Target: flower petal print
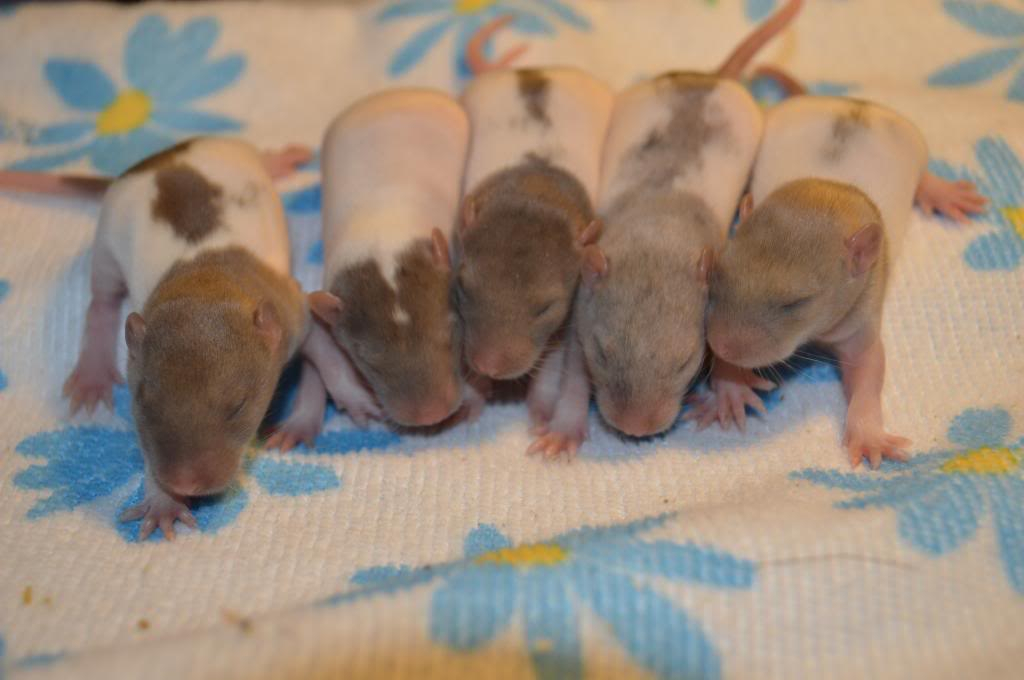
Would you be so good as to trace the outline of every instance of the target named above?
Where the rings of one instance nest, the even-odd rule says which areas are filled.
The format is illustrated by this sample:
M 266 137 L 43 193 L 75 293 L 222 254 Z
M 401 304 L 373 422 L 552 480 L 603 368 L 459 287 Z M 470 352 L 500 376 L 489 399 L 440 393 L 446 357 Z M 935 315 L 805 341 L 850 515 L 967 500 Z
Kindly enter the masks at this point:
M 393 56 L 388 69 L 392 78 L 403 75 L 418 65 L 433 48 L 451 31 L 455 32 L 453 57 L 456 76 L 466 78 L 472 74 L 465 60 L 467 46 L 472 37 L 483 25 L 499 16 L 508 14 L 515 17 L 509 28 L 525 35 L 554 35 L 556 30 L 553 20 L 558 20 L 579 30 L 590 30 L 590 21 L 561 0 L 406 0 L 393 3 L 378 13 L 377 20 L 384 23 L 411 18 L 420 19 L 426 16 L 432 17 L 404 43 Z M 488 44 L 484 50 L 492 49 Z
M 186 23 L 176 32 L 172 32 L 166 20 L 158 15 L 149 15 L 140 19 L 125 40 L 122 66 L 127 87 L 120 87 L 113 78 L 92 62 L 76 59 L 53 58 L 47 61 L 43 68 L 45 79 L 64 105 L 80 114 L 78 118 L 59 122 L 38 129 L 28 142 L 31 147 L 64 147 L 46 154 L 28 157 L 11 165 L 10 169 L 32 171 L 48 170 L 86 157 L 95 169 L 110 176 L 119 174 L 136 162 L 173 144 L 179 132 L 188 135 L 231 132 L 241 129 L 241 123 L 232 118 L 191 108 L 194 103 L 232 85 L 242 74 L 246 65 L 245 57 L 236 53 L 211 60 L 209 54 L 220 34 L 220 22 L 212 17 L 196 18 Z
M 1021 68 L 1013 77 L 1006 96 L 1011 100 L 1024 102 L 1024 64 L 1020 61 L 1024 52 L 1024 12 L 1013 10 L 994 2 L 967 2 L 959 0 L 945 0 L 943 6 L 949 16 L 963 25 L 983 35 L 1013 42 L 1009 45 L 983 51 L 946 66 L 931 74 L 928 79 L 928 84 L 935 87 L 956 87 L 976 84 L 990 79 L 1020 64 Z
M 793 473 L 792 477 L 830 488 L 854 492 L 852 498 L 835 504 L 842 509 L 891 508 L 898 512 L 898 534 L 911 547 L 932 557 L 940 557 L 960 549 L 975 536 L 986 515 L 991 512 L 1002 564 L 1009 583 L 1020 595 L 1024 594 L 1024 438 L 1007 444 L 1012 421 L 1005 410 L 997 408 L 989 410 L 968 409 L 953 419 L 946 437 L 960 449 L 919 454 L 906 463 L 883 463 L 882 475 L 850 473 L 813 468 Z
M 936 174 L 950 180 L 966 179 L 974 182 L 980 192 L 990 200 L 987 211 L 979 218 L 996 226 L 996 231 L 979 236 L 971 241 L 964 253 L 964 260 L 971 269 L 983 271 L 1013 270 L 1019 266 L 1024 255 L 1024 162 L 1002 137 L 984 137 L 975 144 L 975 154 L 981 173 L 963 166 L 957 168 L 945 161 L 938 159 L 931 161 L 930 168 Z
M 748 20 L 754 22 L 758 22 L 766 18 L 775 10 L 776 0 L 745 0 L 745 10 Z
M 722 664 L 717 651 L 698 621 L 647 585 L 647 575 L 722 589 L 745 590 L 753 586 L 756 568 L 751 562 L 708 547 L 668 541 L 642 541 L 636 534 L 663 525 L 669 516 L 660 516 L 622 525 L 599 528 L 584 527 L 543 542 L 515 545 L 492 525 L 480 524 L 466 536 L 462 561 L 420 568 L 385 566 L 359 571 L 352 579 L 355 589 L 328 599 L 322 604 L 335 605 L 383 592 L 399 592 L 439 579 L 442 583 L 433 593 L 428 614 L 430 638 L 456 651 L 468 653 L 485 646 L 507 630 L 520 611 L 524 636 L 536 676 L 543 678 L 581 678 L 584 672 L 580 635 L 580 617 L 585 606 L 591 608 L 635 661 L 661 678 L 720 677 Z
M 12 479 L 16 488 L 27 490 L 49 490 L 50 495 L 37 501 L 27 512 L 27 519 L 37 520 L 61 512 L 70 512 L 104 498 L 110 497 L 134 480 L 139 480 L 135 491 L 120 504 L 121 511 L 143 500 L 143 486 L 141 479 L 144 468 L 142 454 L 132 424 L 130 398 L 127 388 L 118 385 L 114 392 L 115 412 L 122 422 L 120 427 L 98 426 L 75 426 L 29 436 L 16 446 L 16 452 L 26 457 L 43 460 L 19 472 Z M 284 457 L 259 457 L 247 466 L 247 475 L 272 496 L 291 496 L 306 495 L 340 488 L 341 480 L 330 466 L 298 462 Z M 192 500 L 192 511 L 201 532 L 212 534 L 233 523 L 249 503 L 249 493 L 244 489 L 244 474 L 242 481 L 219 496 Z M 120 511 L 110 518 L 120 535 L 128 542 L 137 542 L 140 520 L 124 523 L 116 522 Z M 150 540 L 159 538 L 155 531 Z
M 6 297 L 10 289 L 10 285 L 8 281 L 0 278 L 0 303 Z M 7 385 L 7 379 L 5 374 L 0 369 L 0 391 L 5 389 Z

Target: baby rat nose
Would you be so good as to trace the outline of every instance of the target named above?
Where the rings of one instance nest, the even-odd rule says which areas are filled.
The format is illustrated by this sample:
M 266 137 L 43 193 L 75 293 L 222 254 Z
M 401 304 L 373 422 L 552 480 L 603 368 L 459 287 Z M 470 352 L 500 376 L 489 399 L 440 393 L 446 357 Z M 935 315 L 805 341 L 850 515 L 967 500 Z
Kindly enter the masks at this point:
M 628 436 L 637 437 L 651 436 L 665 430 L 671 425 L 679 409 L 671 410 L 663 407 L 653 408 L 644 408 L 632 407 L 619 412 L 614 419 L 610 419 L 613 426 Z
M 498 351 L 493 351 L 481 350 L 471 357 L 471 362 L 476 370 L 480 373 L 492 378 L 501 379 L 516 371 L 514 371 L 516 360 L 505 353 Z

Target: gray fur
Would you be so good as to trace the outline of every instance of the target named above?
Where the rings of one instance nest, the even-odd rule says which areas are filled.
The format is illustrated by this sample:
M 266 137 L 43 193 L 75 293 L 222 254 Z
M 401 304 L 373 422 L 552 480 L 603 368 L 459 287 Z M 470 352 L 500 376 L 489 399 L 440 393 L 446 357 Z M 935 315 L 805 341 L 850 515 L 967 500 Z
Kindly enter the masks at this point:
M 580 254 L 575 239 L 594 218 L 592 206 L 585 190 L 577 179 L 564 170 L 535 158 L 496 173 L 485 179 L 467 199 L 475 207 L 476 226 L 461 231 L 459 242 L 460 258 L 455 294 L 457 307 L 464 323 L 467 353 L 471 358 L 479 347 L 497 347 L 514 360 L 520 375 L 531 368 L 551 336 L 564 323 L 579 276 Z
M 552 124 L 547 112 L 547 107 L 550 88 L 550 80 L 542 71 L 534 69 L 520 69 L 516 71 L 518 90 L 526 111 L 530 119 L 546 127 Z
M 830 162 L 837 163 L 842 159 L 850 145 L 857 137 L 866 132 L 870 129 L 869 110 L 869 103 L 859 100 L 851 100 L 849 109 L 844 114 L 837 116 L 833 122 L 830 138 L 822 152 L 823 158 Z

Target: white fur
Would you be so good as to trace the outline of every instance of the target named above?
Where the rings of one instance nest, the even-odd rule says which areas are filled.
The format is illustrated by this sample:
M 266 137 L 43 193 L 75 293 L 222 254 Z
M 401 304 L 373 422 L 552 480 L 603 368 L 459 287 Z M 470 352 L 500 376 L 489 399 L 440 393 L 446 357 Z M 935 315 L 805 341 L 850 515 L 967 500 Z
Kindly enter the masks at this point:
M 450 237 L 456 213 L 468 139 L 468 121 L 462 108 L 449 96 L 433 90 L 405 89 L 389 91 L 360 101 L 338 116 L 327 131 L 322 149 L 323 193 L 324 284 L 329 287 L 338 271 L 368 258 L 380 263 L 382 273 L 394 284 L 395 259 L 413 240 L 428 238 L 435 227 Z M 396 319 L 401 320 L 404 311 L 395 309 Z
M 756 205 L 775 189 L 792 180 L 809 177 L 828 179 L 852 184 L 863 191 L 875 202 L 883 217 L 891 251 L 897 252 L 912 209 L 915 192 L 927 165 L 927 148 L 923 136 L 911 122 L 893 111 L 878 105 L 865 103 L 865 114 L 870 127 L 853 135 L 838 162 L 828 161 L 824 152 L 833 141 L 833 126 L 837 117 L 849 111 L 852 100 L 827 97 L 798 97 L 782 103 L 770 110 L 766 117 L 764 138 L 752 180 L 752 193 Z
M 98 228 L 97 245 L 109 249 L 124 276 L 133 308 L 139 312 L 162 277 L 177 262 L 190 259 L 204 251 L 235 246 L 245 248 L 274 270 L 287 276 L 290 272 L 289 242 L 283 207 L 259 153 L 249 145 L 235 140 L 204 138 L 195 141 L 174 160 L 189 165 L 212 183 L 222 187 L 222 226 L 194 246 L 174 232 L 170 225 L 154 219 L 152 207 L 157 195 L 154 170 L 131 173 L 115 181 L 105 196 Z
M 758 106 L 747 90 L 735 82 L 723 79 L 718 82 L 705 101 L 705 120 L 711 124 L 725 126 L 727 132 L 702 147 L 700 162 L 679 168 L 672 186 L 679 191 L 688 191 L 704 199 L 724 230 L 728 229 L 753 165 L 762 133 L 762 116 Z M 624 192 L 634 189 L 636 180 L 627 169 L 630 154 L 643 142 L 652 129 L 663 127 L 672 117 L 671 96 L 653 80 L 647 80 L 621 93 L 616 101 L 604 151 L 598 212 L 603 212 Z
M 515 71 L 496 71 L 482 75 L 468 85 L 461 98 L 471 122 L 473 133 L 466 170 L 465 187 L 470 191 L 491 174 L 519 162 L 528 153 L 540 154 L 578 179 L 593 199 L 596 195 L 600 165 L 600 157 L 613 103 L 613 93 L 603 82 L 579 70 L 571 68 L 552 68 L 541 71 L 550 80 L 545 109 L 551 125 L 545 125 L 529 118 L 519 92 L 518 81 Z

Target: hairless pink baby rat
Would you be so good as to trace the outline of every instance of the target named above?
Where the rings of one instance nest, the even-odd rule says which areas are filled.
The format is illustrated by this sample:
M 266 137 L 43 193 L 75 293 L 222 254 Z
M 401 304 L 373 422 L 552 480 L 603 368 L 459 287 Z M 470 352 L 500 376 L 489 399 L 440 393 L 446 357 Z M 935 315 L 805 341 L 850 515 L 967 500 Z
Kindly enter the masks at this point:
M 923 137 L 910 121 L 882 106 L 852 99 L 797 96 L 768 112 L 762 145 L 752 177 L 752 199 L 744 201 L 736 234 L 724 247 L 711 279 L 707 321 L 708 342 L 716 357 L 711 396 L 699 406 L 696 416 L 704 425 L 717 418 L 725 427 L 734 419 L 742 426 L 744 405 L 762 406 L 751 388 L 760 379 L 749 370 L 785 360 L 807 342 L 821 342 L 836 351 L 848 405 L 844 443 L 855 467 L 865 456 L 876 469 L 882 458 L 902 459 L 908 440 L 884 431 L 881 404 L 885 358 L 880 332 L 884 295 L 890 266 L 915 200 L 957 216 L 980 210 L 986 202 L 969 183 L 949 183 L 926 172 L 927 150 Z
M 311 337 L 326 337 L 313 361 L 336 401 L 337 374 L 351 375 L 353 366 L 372 388 L 387 418 L 402 426 L 428 426 L 444 421 L 463 404 L 460 333 L 450 302 L 451 265 L 447 240 L 455 220 L 468 142 L 468 123 L 465 112 L 453 98 L 438 91 L 404 88 L 373 95 L 353 104 L 332 123 L 325 136 L 322 161 L 324 194 L 323 233 L 325 254 L 324 289 L 309 296 L 313 312 L 326 324 L 333 341 L 317 326 Z M 300 401 L 284 429 L 298 432 L 298 438 L 309 439 L 310 427 L 296 425 L 297 418 L 318 430 L 323 411 L 323 387 L 306 391 L 300 383 Z M 475 411 L 482 405 L 482 397 L 466 386 L 465 393 Z M 366 415 L 381 415 L 371 404 L 365 404 Z M 358 420 L 359 406 L 344 405 Z
M 715 75 L 673 72 L 637 84 L 617 96 L 604 151 L 598 212 L 605 229 L 598 243 L 585 248 L 583 281 L 576 299 L 575 325 L 579 347 L 570 350 L 557 411 L 546 433 L 533 446 L 550 454 L 576 450 L 585 435 L 589 392 L 583 372 L 589 373 L 601 417 L 614 428 L 630 436 L 650 436 L 671 427 L 678 416 L 684 393 L 702 365 L 705 353 L 704 312 L 712 253 L 724 239 L 754 161 L 763 125 L 760 110 L 748 92 L 735 80 L 758 49 L 792 20 L 800 8 L 800 0 L 792 1 L 760 26 L 733 51 Z
M 79 360 L 64 388 L 73 412 L 83 405 L 91 411 L 100 400 L 110 403 L 112 385 L 121 380 L 115 357 L 121 301 L 129 296 L 133 309 L 123 329 L 129 353 L 127 370 L 133 410 L 146 468 L 145 499 L 122 515 L 124 521 L 143 517 L 140 534 L 143 539 L 158 526 L 172 540 L 176 519 L 194 527 L 186 497 L 220 492 L 232 481 L 241 464 L 244 448 L 257 432 L 284 365 L 305 337 L 309 317 L 303 294 L 289 272 L 289 245 L 283 209 L 263 157 L 246 143 L 226 139 L 200 138 L 179 144 L 136 165 L 106 187 L 92 253 L 90 302 Z M 21 176 L 35 192 L 33 176 Z

